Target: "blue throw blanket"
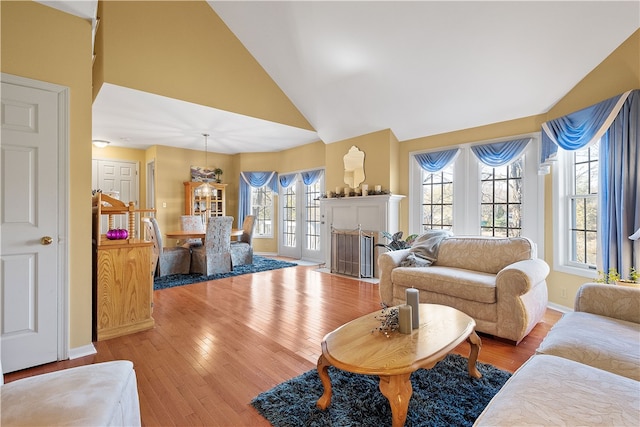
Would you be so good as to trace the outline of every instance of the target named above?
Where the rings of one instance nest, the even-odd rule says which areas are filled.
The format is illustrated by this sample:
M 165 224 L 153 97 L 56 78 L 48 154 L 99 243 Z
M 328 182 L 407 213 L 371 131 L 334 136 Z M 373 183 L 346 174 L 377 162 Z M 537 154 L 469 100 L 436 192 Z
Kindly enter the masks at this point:
M 453 235 L 449 230 L 430 230 L 415 239 L 406 258 L 400 263 L 400 266 L 405 267 L 424 267 L 429 266 L 437 260 L 437 255 L 440 243 L 445 239 Z

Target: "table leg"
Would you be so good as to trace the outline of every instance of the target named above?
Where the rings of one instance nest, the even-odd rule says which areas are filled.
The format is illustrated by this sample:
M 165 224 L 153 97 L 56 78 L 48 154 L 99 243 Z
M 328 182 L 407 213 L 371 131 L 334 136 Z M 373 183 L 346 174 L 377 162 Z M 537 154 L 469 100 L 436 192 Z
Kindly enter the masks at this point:
M 468 367 L 469 375 L 476 378 L 481 378 L 481 374 L 478 370 L 476 364 L 479 352 L 482 344 L 481 340 L 475 331 L 466 338 L 470 345 L 470 353 L 468 361 Z
M 329 375 L 328 374 L 328 368 L 330 365 L 323 356 L 322 353 L 318 359 L 317 366 L 317 371 L 324 388 L 324 393 L 318 400 L 316 404 L 317 407 L 323 410 L 327 408 L 331 401 L 332 389 Z
M 410 379 L 411 373 L 391 376 L 380 376 L 380 382 L 379 387 L 382 393 L 389 401 L 392 413 L 392 427 L 402 427 L 405 423 L 407 415 L 409 403 L 412 393 L 412 387 Z

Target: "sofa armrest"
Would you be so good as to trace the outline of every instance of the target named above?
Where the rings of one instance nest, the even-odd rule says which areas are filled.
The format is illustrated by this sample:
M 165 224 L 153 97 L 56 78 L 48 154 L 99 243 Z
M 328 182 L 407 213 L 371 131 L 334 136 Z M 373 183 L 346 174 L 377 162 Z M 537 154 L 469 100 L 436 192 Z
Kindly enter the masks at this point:
M 579 289 L 576 295 L 574 306 L 574 311 L 586 312 L 594 314 L 636 323 L 640 323 L 640 288 L 607 284 L 593 283 L 585 283 Z
M 391 278 L 391 274 L 394 268 L 399 267 L 401 262 L 409 253 L 410 249 L 403 249 L 401 250 L 392 251 L 381 253 L 378 257 L 378 266 L 380 275 L 379 280 L 379 293 L 382 302 L 388 305 L 393 305 L 393 288 Z
M 496 281 L 496 287 L 499 295 L 503 292 L 516 296 L 523 295 L 530 291 L 535 285 L 545 280 L 549 273 L 550 269 L 545 261 L 535 258 L 516 262 L 505 267 L 497 274 Z

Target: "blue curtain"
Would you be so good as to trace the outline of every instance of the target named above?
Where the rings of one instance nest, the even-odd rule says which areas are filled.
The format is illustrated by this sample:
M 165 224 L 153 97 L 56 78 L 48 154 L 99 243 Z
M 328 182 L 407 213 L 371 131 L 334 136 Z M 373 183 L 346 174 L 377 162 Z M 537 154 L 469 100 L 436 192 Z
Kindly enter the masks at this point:
M 279 175 L 278 177 L 280 184 L 283 188 L 286 188 L 290 186 L 294 181 L 297 175 L 296 173 L 292 173 L 292 174 Z
M 539 172 L 543 174 L 549 173 L 549 169 L 556 156 L 558 147 L 568 150 L 575 150 L 583 148 L 599 140 L 610 126 L 620 110 L 630 92 L 606 100 L 594 105 L 562 117 L 546 122 L 542 124 L 542 143 L 540 167 Z
M 455 158 L 459 150 L 458 148 L 454 149 L 436 152 L 423 153 L 415 154 L 414 157 L 422 169 L 430 173 L 435 173 L 440 171 L 449 165 Z
M 481 145 L 476 145 L 471 147 L 472 151 L 479 160 L 484 164 L 491 167 L 497 167 L 506 165 L 520 157 L 528 144 L 531 140 L 531 138 L 521 139 L 501 142 Z
M 238 226 L 242 225 L 246 216 L 250 214 L 251 192 L 251 187 L 258 188 L 266 185 L 276 194 L 278 194 L 278 184 L 277 175 L 274 171 L 266 172 L 241 172 L 240 175 L 239 196 L 238 219 Z
M 640 269 L 640 254 L 637 244 L 628 238 L 640 227 L 640 105 L 640 90 L 634 90 L 629 94 L 612 124 L 601 139 L 600 156 L 600 183 L 599 202 L 600 210 L 598 230 L 599 242 L 599 250 L 603 271 L 607 271 L 612 267 L 616 268 L 623 278 L 627 278 L 630 268 Z
M 317 169 L 319 170 L 306 171 L 301 173 L 302 179 L 304 184 L 307 185 L 311 185 L 315 183 L 322 175 L 324 171 L 323 169 Z
M 598 261 L 599 267 L 605 272 L 614 267 L 625 278 L 631 266 L 640 266 L 640 256 L 632 241 L 627 237 L 640 227 L 640 202 L 638 192 L 640 181 L 638 169 L 640 165 L 640 111 L 639 102 L 640 90 L 633 90 L 566 116 L 542 124 L 542 143 L 541 172 L 546 173 L 557 152 L 558 147 L 568 150 L 576 150 L 585 147 L 600 139 L 599 167 L 600 173 L 600 186 L 598 198 L 599 212 L 598 237 Z

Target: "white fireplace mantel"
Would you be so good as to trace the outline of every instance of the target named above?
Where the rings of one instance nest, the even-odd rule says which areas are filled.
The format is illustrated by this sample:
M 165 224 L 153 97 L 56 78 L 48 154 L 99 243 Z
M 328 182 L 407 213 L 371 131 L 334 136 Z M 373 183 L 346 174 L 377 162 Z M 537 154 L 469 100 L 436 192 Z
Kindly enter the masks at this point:
M 393 234 L 399 230 L 399 212 L 400 202 L 405 195 L 384 195 L 332 198 L 324 198 L 320 199 L 321 216 L 324 247 L 324 259 L 327 267 L 330 268 L 331 256 L 331 229 L 351 230 L 356 229 L 360 226 L 362 230 L 377 232 L 379 236 L 375 239 L 378 243 L 382 230 Z

